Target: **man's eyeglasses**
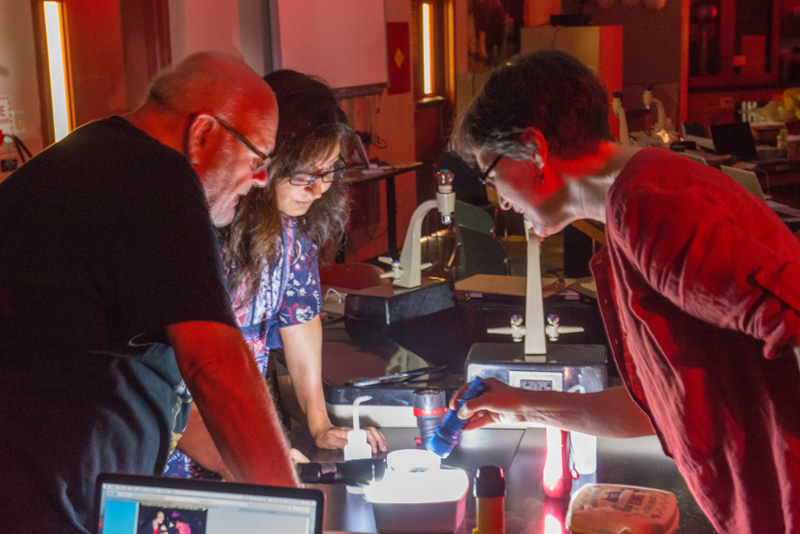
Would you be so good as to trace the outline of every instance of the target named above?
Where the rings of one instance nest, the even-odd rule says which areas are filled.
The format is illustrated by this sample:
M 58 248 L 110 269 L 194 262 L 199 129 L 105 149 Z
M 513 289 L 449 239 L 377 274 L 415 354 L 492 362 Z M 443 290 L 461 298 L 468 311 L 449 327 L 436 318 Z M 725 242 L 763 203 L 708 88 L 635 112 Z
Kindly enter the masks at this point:
M 504 156 L 503 154 L 499 154 L 487 168 L 478 178 L 481 184 L 493 189 L 495 188 L 494 184 L 494 180 L 490 178 L 490 174 L 494 168 L 498 163 Z
M 266 154 L 265 154 L 243 135 L 224 120 L 219 117 L 215 116 L 215 120 L 238 141 L 247 148 L 260 159 L 261 163 L 256 166 L 253 170 L 253 174 L 257 175 L 265 171 L 271 160 L 271 156 Z
M 334 163 L 332 169 L 321 173 L 296 173 L 289 178 L 289 183 L 296 186 L 308 186 L 313 185 L 318 179 L 325 183 L 329 183 L 339 180 L 345 176 L 348 166 L 340 154 Z

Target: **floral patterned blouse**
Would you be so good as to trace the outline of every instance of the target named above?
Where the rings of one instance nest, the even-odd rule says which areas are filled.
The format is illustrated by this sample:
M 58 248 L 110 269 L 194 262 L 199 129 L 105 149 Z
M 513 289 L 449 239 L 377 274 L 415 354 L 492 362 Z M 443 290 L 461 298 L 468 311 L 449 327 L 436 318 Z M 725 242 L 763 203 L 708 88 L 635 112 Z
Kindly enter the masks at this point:
M 296 237 L 297 220 L 293 217 L 282 215 L 285 247 L 276 265 L 262 273 L 260 288 L 252 302 L 246 303 L 242 297 L 245 291 L 246 280 L 240 285 L 233 297 L 232 307 L 235 317 L 252 352 L 261 373 L 266 375 L 270 349 L 282 347 L 279 331 L 281 327 L 305 323 L 317 316 L 321 310 L 321 300 L 317 249 L 306 240 Z M 168 459 L 164 476 L 180 478 L 207 478 L 213 474 L 205 470 L 180 451 L 175 449 Z
M 321 294 L 318 265 L 317 249 L 306 240 L 297 238 L 296 234 L 297 220 L 293 217 L 282 215 L 284 236 L 283 254 L 270 271 L 266 271 L 262 274 L 260 288 L 251 303 L 244 302 L 242 297 L 247 281 L 243 281 L 234 295 L 232 306 L 235 317 L 254 355 L 260 371 L 266 374 L 270 349 L 282 347 L 279 329 L 285 326 L 307 323 L 321 312 Z

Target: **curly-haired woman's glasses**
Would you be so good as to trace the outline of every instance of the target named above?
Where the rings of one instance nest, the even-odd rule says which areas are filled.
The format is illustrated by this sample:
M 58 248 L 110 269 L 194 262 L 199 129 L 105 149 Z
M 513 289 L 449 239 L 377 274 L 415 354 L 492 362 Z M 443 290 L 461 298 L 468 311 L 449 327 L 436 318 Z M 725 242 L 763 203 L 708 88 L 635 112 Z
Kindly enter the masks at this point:
M 324 183 L 329 183 L 339 180 L 344 177 L 348 167 L 344 159 L 340 155 L 334 164 L 332 169 L 321 173 L 296 173 L 289 178 L 289 183 L 298 186 L 310 186 L 319 179 Z

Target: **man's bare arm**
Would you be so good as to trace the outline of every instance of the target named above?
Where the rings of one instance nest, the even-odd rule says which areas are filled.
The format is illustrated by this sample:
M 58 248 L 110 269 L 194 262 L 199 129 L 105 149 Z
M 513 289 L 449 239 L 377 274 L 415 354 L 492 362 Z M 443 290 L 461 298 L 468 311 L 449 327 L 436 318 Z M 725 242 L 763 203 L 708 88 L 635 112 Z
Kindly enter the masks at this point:
M 263 378 L 258 371 L 252 356 L 238 329 L 220 323 L 199 321 L 171 325 L 166 330 L 174 349 L 179 367 L 210 434 L 225 463 L 236 481 L 288 486 L 299 486 L 295 469 L 289 455 L 289 447 L 278 419 L 275 408 Z
M 480 396 L 465 402 L 459 411 L 459 417 L 466 419 L 471 417 L 465 428 L 470 429 L 479 428 L 494 423 L 537 423 L 604 437 L 624 438 L 651 435 L 655 433 L 648 417 L 634 401 L 624 387 L 616 387 L 596 392 L 583 394 L 552 391 L 534 391 L 511 387 L 490 377 L 488 390 Z M 465 385 L 451 401 L 451 408 L 465 390 Z

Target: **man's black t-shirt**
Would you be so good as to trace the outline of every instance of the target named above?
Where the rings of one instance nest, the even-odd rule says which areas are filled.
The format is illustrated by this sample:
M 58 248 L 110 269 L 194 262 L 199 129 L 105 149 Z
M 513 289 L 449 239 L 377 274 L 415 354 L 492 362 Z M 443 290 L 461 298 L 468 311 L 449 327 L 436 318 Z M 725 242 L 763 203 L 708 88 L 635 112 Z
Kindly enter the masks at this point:
M 161 474 L 168 453 L 181 429 L 183 385 L 172 350 L 164 344 L 164 327 L 187 321 L 215 321 L 236 327 L 225 288 L 214 233 L 201 184 L 185 157 L 116 116 L 85 125 L 22 166 L 0 186 L 0 532 L 82 532 L 89 524 L 95 476 L 102 471 L 148 474 Z

